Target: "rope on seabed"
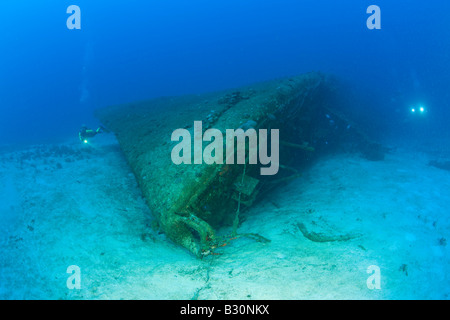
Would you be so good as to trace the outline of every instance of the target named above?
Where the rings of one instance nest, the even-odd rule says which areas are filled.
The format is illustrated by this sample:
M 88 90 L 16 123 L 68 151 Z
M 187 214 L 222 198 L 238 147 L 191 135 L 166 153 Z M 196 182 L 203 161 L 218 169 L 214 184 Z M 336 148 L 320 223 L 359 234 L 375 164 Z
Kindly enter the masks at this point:
M 303 223 L 297 223 L 296 225 L 304 236 L 308 239 L 314 242 L 325 242 L 346 241 L 351 240 L 357 238 L 361 236 L 360 234 L 356 234 L 332 235 L 327 235 L 323 233 L 319 233 L 308 231 Z
M 237 209 L 233 223 L 233 230 L 232 234 L 234 237 L 237 233 L 237 229 L 239 222 L 239 215 L 240 211 L 241 197 L 242 191 L 240 191 L 239 194 L 238 201 L 238 205 Z M 243 185 L 244 181 L 245 174 L 246 170 L 246 161 L 244 164 L 244 169 L 241 181 L 241 185 Z

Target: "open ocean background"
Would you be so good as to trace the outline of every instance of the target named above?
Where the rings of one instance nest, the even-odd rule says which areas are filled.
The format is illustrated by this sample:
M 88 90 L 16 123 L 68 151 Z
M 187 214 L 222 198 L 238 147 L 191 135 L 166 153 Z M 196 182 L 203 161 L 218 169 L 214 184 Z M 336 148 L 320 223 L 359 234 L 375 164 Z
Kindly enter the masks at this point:
M 450 2 L 439 0 L 424 1 L 412 0 L 378 1 L 284 0 L 271 1 L 246 0 L 210 1 L 206 0 L 98 1 L 46 1 L 2 0 L 0 7 L 0 129 L 1 144 L 21 144 L 66 141 L 76 137 L 81 124 L 94 126 L 98 124 L 91 114 L 96 108 L 160 96 L 213 91 L 311 71 L 321 71 L 336 75 L 358 96 L 359 102 L 351 107 L 354 118 L 366 121 L 374 134 L 391 136 L 401 140 L 423 136 L 438 137 L 448 134 L 450 66 L 450 29 L 447 24 Z M 381 9 L 381 30 L 370 30 L 366 27 L 367 7 L 376 3 Z M 418 124 L 404 121 L 409 115 L 410 105 L 424 104 L 427 109 L 427 130 L 422 121 Z M 74 3 L 81 8 L 81 30 L 68 30 L 66 8 Z

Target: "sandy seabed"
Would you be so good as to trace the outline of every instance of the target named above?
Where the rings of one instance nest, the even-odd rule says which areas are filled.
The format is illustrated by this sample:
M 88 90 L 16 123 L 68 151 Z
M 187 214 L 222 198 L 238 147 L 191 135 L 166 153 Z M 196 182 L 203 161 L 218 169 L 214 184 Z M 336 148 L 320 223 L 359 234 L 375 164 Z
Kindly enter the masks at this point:
M 232 241 L 215 255 L 199 260 L 155 230 L 152 215 L 114 138 L 102 137 L 88 146 L 76 142 L 56 145 L 39 145 L 16 150 L 3 149 L 0 155 L 0 299 L 308 299 L 448 299 L 450 295 L 449 263 L 450 213 L 450 173 L 428 165 L 429 154 L 398 151 L 388 153 L 384 161 L 373 162 L 365 160 L 354 154 L 342 154 L 321 159 L 299 178 L 273 192 L 242 215 L 239 233 L 257 233 L 271 240 L 268 244 L 241 237 Z M 79 266 L 81 289 L 69 289 L 67 268 L 72 265 Z M 379 288 L 370 288 L 374 283 L 373 265 L 379 268 Z M 321 242 L 312 236 L 323 236 Z

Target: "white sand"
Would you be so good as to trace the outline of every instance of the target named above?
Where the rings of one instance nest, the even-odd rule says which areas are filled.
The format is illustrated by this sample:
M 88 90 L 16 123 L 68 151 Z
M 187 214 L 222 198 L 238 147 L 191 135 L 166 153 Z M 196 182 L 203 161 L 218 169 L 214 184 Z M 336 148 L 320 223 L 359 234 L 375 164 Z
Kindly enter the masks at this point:
M 153 218 L 115 141 L 106 136 L 98 138 L 91 147 L 82 146 L 75 142 L 67 144 L 67 149 L 59 149 L 52 146 L 35 146 L 26 150 L 4 151 L 0 156 L 0 299 L 448 299 L 450 292 L 449 270 L 449 247 L 446 243 L 450 237 L 450 173 L 427 165 L 432 156 L 397 151 L 387 156 L 385 161 L 371 162 L 354 155 L 340 155 L 321 160 L 300 178 L 272 193 L 241 217 L 240 233 L 253 232 L 270 239 L 267 244 L 244 238 L 237 239 L 218 251 L 223 254 L 198 260 L 151 228 Z M 314 242 L 306 238 L 298 228 L 297 223 L 303 223 L 308 232 L 324 233 L 331 236 L 350 235 L 358 237 L 347 241 Z M 69 265 L 78 265 L 81 271 L 81 289 L 67 289 L 66 282 L 69 276 L 66 272 Z M 367 285 L 367 268 L 373 264 L 380 268 L 381 289 L 369 289 Z

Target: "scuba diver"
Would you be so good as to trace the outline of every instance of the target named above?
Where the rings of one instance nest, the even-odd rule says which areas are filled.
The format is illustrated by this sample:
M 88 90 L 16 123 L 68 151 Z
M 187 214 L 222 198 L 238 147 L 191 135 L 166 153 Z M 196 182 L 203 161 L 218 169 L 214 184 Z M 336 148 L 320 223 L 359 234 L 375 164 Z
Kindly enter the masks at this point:
M 100 133 L 107 132 L 108 132 L 104 127 L 100 126 L 98 129 L 94 130 L 88 128 L 87 126 L 83 125 L 80 130 L 79 133 L 79 138 L 81 142 L 87 143 L 89 138 L 93 138 L 95 136 Z

